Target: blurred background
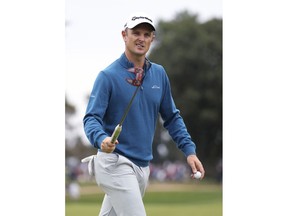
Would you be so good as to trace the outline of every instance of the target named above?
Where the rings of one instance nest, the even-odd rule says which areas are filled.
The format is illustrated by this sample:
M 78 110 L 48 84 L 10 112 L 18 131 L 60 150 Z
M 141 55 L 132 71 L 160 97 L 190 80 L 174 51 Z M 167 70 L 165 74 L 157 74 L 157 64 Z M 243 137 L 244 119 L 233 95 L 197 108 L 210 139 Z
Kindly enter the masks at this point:
M 30 215 L 61 215 L 64 195 L 64 182 L 77 193 L 67 193 L 65 201 L 66 215 L 97 215 L 103 195 L 96 185 L 94 179 L 82 180 L 87 177 L 79 167 L 79 150 L 71 152 L 76 145 L 85 148 L 89 146 L 83 134 L 82 119 L 88 96 L 97 73 L 124 51 L 120 34 L 126 15 L 135 10 L 147 11 L 153 15 L 157 24 L 163 21 L 172 24 L 181 13 L 186 11 L 190 17 L 197 16 L 196 26 L 204 26 L 214 19 L 222 21 L 222 2 L 217 0 L 161 1 L 151 1 L 139 2 L 134 0 L 106 1 L 85 0 L 47 1 L 19 1 L 1 1 L 1 36 L 0 44 L 1 98 L 4 104 L 1 108 L 2 143 L 1 170 L 3 174 L 1 196 L 4 204 L 1 208 L 2 214 L 16 215 L 25 211 Z M 288 176 L 285 171 L 288 157 L 285 144 L 288 118 L 287 87 L 287 66 L 288 32 L 286 26 L 288 12 L 283 1 L 230 1 L 223 1 L 225 12 L 224 20 L 224 77 L 223 81 L 224 93 L 224 168 L 223 178 L 224 194 L 224 215 L 288 215 L 286 199 L 277 198 L 288 193 L 287 188 Z M 189 128 L 207 169 L 207 178 L 200 182 L 194 181 L 156 181 L 151 179 L 151 183 L 144 198 L 149 216 L 158 215 L 195 215 L 221 215 L 222 195 L 221 183 L 216 183 L 217 159 L 221 168 L 221 151 L 209 150 L 208 146 L 222 146 L 218 139 L 213 140 L 214 144 L 202 141 L 207 137 L 195 133 L 195 129 L 208 135 L 210 128 L 203 129 L 204 123 L 185 117 L 185 122 L 197 125 Z M 66 135 L 66 177 L 64 180 L 64 145 L 63 143 Z M 180 41 L 175 42 L 173 38 L 177 32 L 173 32 L 171 38 L 175 44 L 186 41 L 193 44 L 192 40 L 182 37 Z M 66 93 L 66 134 L 64 128 L 64 93 Z M 171 162 L 176 165 L 176 159 L 162 165 L 153 162 L 154 166 L 171 167 Z M 200 33 L 203 40 L 208 36 L 199 29 L 194 33 L 193 38 Z M 28 169 L 37 162 L 41 162 L 41 169 Z M 156 55 L 152 49 L 149 57 L 156 61 Z M 180 106 L 183 101 L 177 102 L 183 113 L 188 107 Z M 66 77 L 62 76 L 65 69 L 65 44 L 66 46 Z M 280 177 L 274 178 L 267 174 L 268 170 Z M 185 75 L 185 79 L 193 82 L 194 77 Z M 246 148 L 244 159 L 239 148 Z M 200 111 L 189 107 L 191 114 Z M 22 169 L 15 171 L 14 167 L 19 167 L 19 158 Z M 206 112 L 204 116 L 212 118 L 211 112 Z M 169 50 L 170 57 L 178 52 Z M 87 153 L 95 153 L 95 149 L 89 149 Z M 209 27 L 209 34 L 214 35 L 213 31 Z M 25 176 L 20 183 L 19 176 Z M 202 65 L 194 67 L 194 72 Z M 179 90 L 173 87 L 174 94 Z M 11 141 L 17 139 L 16 145 Z M 167 175 L 161 173 L 162 179 Z M 174 73 L 177 67 L 168 74 Z M 158 153 L 156 149 L 155 160 Z M 160 33 L 156 36 L 160 39 Z
M 170 79 L 175 102 L 197 147 L 197 155 L 203 163 L 206 171 L 206 178 L 201 182 L 191 182 L 189 177 L 191 172 L 182 153 L 178 150 L 167 132 L 162 125 L 162 121 L 159 117 L 158 125 L 153 142 L 153 152 L 154 158 L 151 162 L 150 189 L 166 186 L 164 191 L 171 192 L 175 187 L 184 192 L 190 192 L 201 188 L 217 194 L 218 212 L 212 215 L 221 215 L 222 157 L 222 5 L 220 0 L 188 1 L 179 1 L 163 5 L 162 1 L 149 1 L 141 2 L 129 0 L 100 2 L 89 0 L 66 0 L 66 88 L 65 111 L 65 160 L 66 176 L 65 180 L 66 190 L 66 215 L 74 215 L 76 210 L 71 210 L 71 202 L 76 201 L 81 202 L 90 195 L 93 203 L 101 204 L 102 195 L 95 184 L 95 180 L 88 175 L 87 164 L 81 164 L 81 159 L 97 152 L 88 141 L 84 134 L 82 121 L 92 86 L 98 73 L 123 53 L 124 49 L 124 43 L 121 36 L 121 31 L 129 14 L 135 11 L 144 11 L 152 15 L 156 24 L 156 38 L 148 55 L 149 59 L 164 66 Z M 96 197 L 95 193 L 99 195 L 99 202 L 95 201 Z M 208 198 L 204 196 L 203 202 L 207 202 Z M 152 212 L 148 215 L 158 215 Z

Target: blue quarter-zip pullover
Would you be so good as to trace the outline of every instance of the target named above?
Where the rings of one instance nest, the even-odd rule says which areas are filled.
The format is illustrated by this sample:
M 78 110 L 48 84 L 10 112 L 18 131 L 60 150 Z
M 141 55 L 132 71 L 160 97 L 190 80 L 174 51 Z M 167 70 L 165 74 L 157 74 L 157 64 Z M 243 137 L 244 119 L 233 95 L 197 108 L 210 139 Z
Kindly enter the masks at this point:
M 152 144 L 159 112 L 164 122 L 164 126 L 167 130 L 179 149 L 187 156 L 191 154 L 196 154 L 196 147 L 187 130 L 179 111 L 176 107 L 172 97 L 169 80 L 164 68 L 160 65 L 153 63 L 146 59 L 146 63 L 144 67 L 144 77 L 143 82 L 139 89 L 128 114 L 123 124 L 122 131 L 118 139 L 119 143 L 113 151 L 126 157 L 139 166 L 143 167 L 148 166 L 153 157 L 152 152 Z M 133 68 L 134 66 L 123 53 L 120 58 L 115 61 L 105 69 L 99 73 L 95 81 L 89 100 L 85 115 L 83 120 L 85 133 L 91 144 L 95 147 L 99 149 L 103 140 L 108 136 L 111 136 L 115 127 L 119 122 L 137 86 L 130 85 L 126 80 L 127 78 L 134 79 L 136 75 L 128 71 L 129 68 Z

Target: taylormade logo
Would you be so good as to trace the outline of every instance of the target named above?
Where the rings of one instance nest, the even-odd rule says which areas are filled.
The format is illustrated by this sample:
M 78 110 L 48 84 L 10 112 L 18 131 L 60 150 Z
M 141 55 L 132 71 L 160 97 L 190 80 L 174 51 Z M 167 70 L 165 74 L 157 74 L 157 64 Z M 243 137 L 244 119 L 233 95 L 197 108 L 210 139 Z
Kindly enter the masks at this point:
M 134 16 L 133 18 L 132 16 L 132 21 L 134 21 L 138 19 L 146 19 L 150 21 L 151 22 L 153 21 L 147 17 L 140 16 L 138 17 Z
M 152 89 L 160 89 L 160 87 L 156 85 L 154 85 L 153 84 Z
M 134 16 L 124 25 L 124 29 L 126 29 L 129 25 L 130 27 L 128 28 L 133 27 L 131 28 L 135 27 L 135 24 L 140 23 L 145 22 L 144 20 L 148 20 L 146 22 L 150 24 L 151 24 L 154 29 L 153 22 L 150 18 L 149 18 L 145 16 Z M 137 23 L 137 21 L 139 18 L 140 20 Z M 141 18 L 143 21 L 141 22 Z

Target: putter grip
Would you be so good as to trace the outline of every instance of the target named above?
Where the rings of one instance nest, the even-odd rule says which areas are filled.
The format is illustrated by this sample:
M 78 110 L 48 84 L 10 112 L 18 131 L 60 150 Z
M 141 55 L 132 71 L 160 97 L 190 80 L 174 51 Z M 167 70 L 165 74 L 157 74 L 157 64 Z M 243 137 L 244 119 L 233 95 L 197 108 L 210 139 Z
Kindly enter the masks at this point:
M 111 143 L 115 143 L 120 134 L 122 130 L 122 125 L 120 125 L 118 124 L 115 128 L 113 133 L 112 136 Z

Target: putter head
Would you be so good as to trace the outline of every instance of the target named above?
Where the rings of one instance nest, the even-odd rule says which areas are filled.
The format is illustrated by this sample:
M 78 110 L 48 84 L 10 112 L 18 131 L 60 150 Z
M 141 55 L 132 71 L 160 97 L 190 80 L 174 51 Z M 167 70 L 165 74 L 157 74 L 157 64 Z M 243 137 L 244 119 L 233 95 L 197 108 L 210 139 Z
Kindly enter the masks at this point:
M 134 86 L 140 86 L 142 83 L 144 72 L 145 71 L 141 68 L 136 68 L 136 67 L 134 68 L 129 68 L 128 71 L 135 74 L 135 78 L 134 79 L 128 78 L 126 78 L 126 81 L 130 84 Z

